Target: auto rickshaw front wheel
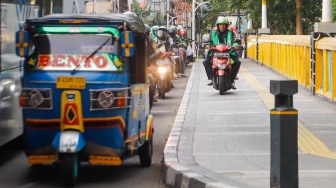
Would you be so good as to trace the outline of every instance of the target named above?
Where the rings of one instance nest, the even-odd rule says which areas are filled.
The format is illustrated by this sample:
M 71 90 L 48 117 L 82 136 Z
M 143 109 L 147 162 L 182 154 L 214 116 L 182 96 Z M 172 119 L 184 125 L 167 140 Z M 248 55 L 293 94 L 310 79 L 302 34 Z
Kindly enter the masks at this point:
M 150 139 L 147 141 L 140 147 L 138 152 L 140 160 L 140 163 L 142 167 L 147 167 L 151 166 L 152 160 L 153 148 L 153 144 L 152 139 Z
M 77 153 L 66 153 L 60 155 L 61 165 L 61 171 L 62 175 L 63 183 L 65 187 L 74 187 L 76 183 L 78 172 L 78 158 Z

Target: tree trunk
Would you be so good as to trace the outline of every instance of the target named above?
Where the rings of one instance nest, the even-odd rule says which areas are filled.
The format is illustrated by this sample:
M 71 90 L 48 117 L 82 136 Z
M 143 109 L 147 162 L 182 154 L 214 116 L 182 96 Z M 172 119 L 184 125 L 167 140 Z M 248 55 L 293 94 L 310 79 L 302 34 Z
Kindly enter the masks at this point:
M 301 35 L 303 34 L 302 19 L 302 0 L 296 0 L 296 35 Z

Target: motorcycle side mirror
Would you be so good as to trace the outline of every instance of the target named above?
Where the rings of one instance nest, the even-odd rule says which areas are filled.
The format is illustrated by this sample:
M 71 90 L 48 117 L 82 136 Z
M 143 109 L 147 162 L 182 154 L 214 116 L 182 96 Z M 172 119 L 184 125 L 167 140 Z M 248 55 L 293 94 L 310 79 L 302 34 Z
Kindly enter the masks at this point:
M 239 39 L 235 39 L 235 41 L 234 42 L 239 44 L 237 45 L 241 45 L 241 40 Z

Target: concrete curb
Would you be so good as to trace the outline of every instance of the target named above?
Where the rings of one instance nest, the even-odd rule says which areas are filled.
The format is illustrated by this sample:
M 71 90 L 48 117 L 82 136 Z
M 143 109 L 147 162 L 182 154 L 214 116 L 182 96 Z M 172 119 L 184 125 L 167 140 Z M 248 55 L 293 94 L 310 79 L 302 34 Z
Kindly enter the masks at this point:
M 164 149 L 163 173 L 162 174 L 164 183 L 169 187 L 198 188 L 209 188 L 232 187 L 218 182 L 217 182 L 207 177 L 192 170 L 179 162 L 178 146 L 181 139 L 181 135 L 186 114 L 188 108 L 191 91 L 193 85 L 193 81 L 195 74 L 195 66 L 193 66 L 191 71 L 187 85 L 178 111 L 176 118 Z

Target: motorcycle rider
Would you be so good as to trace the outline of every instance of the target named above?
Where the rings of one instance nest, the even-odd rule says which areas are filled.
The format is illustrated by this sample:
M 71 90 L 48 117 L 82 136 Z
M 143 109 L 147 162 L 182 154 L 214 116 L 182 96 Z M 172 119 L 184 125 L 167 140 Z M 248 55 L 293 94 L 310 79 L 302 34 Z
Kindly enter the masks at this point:
M 180 30 L 181 44 L 183 44 L 185 48 L 186 48 L 189 42 L 188 43 L 189 40 L 187 36 L 187 31 L 183 29 Z
M 157 102 L 157 97 L 156 92 L 157 92 L 156 88 L 155 79 L 157 72 L 157 67 L 156 60 L 160 58 L 162 54 L 160 50 L 157 46 L 156 42 L 152 39 L 150 35 L 151 29 L 149 26 L 150 25 L 145 24 L 147 37 L 147 51 L 146 49 L 147 59 L 148 73 L 150 84 L 150 95 L 151 99 L 153 102 Z
M 169 52 L 170 50 L 170 43 L 168 41 L 168 37 L 167 30 L 165 26 L 160 26 L 157 31 L 157 38 L 156 42 L 159 46 L 161 44 L 163 45 L 159 48 L 161 52 Z M 172 79 L 177 80 L 177 75 L 175 73 L 175 63 L 174 59 L 170 56 L 168 56 L 168 57 L 170 61 L 171 73 L 171 77 Z M 173 83 L 172 86 L 174 89 Z
M 187 52 L 186 54 L 187 56 L 187 60 L 188 58 L 189 62 L 193 62 L 193 52 L 192 48 L 193 40 L 192 42 L 190 39 L 189 44 L 187 48 Z
M 156 41 L 157 39 L 157 31 L 159 28 L 159 26 L 158 25 L 154 25 L 151 29 L 151 38 Z
M 172 25 L 172 26 L 169 27 L 168 30 L 169 39 L 168 39 L 171 45 L 174 44 L 178 44 L 180 42 L 180 38 L 178 34 L 177 33 L 177 27 Z
M 168 42 L 169 40 L 170 45 L 176 44 L 180 44 L 181 42 L 179 35 L 177 33 L 177 27 L 175 26 L 170 26 L 168 29 L 168 33 L 169 37 Z M 182 74 L 181 77 L 186 77 L 185 72 L 185 62 L 183 61 L 179 58 L 180 60 L 176 63 L 179 63 L 180 70 Z M 180 54 L 176 54 L 177 56 Z
M 232 66 L 231 73 L 231 88 L 235 90 L 236 88 L 234 84 L 234 81 L 238 73 L 241 63 L 235 51 L 238 50 L 238 44 L 234 42 L 234 33 L 228 29 L 229 22 L 227 18 L 225 17 L 219 17 L 216 22 L 217 28 L 217 30 L 213 30 L 211 33 L 211 39 L 210 43 L 213 47 L 214 46 L 220 43 L 233 47 L 233 50 L 230 50 L 230 56 L 234 63 L 230 66 Z M 213 78 L 212 62 L 213 54 L 210 54 L 203 62 L 208 79 L 210 80 L 214 79 Z M 212 81 L 206 85 L 210 85 L 209 86 L 213 85 Z

